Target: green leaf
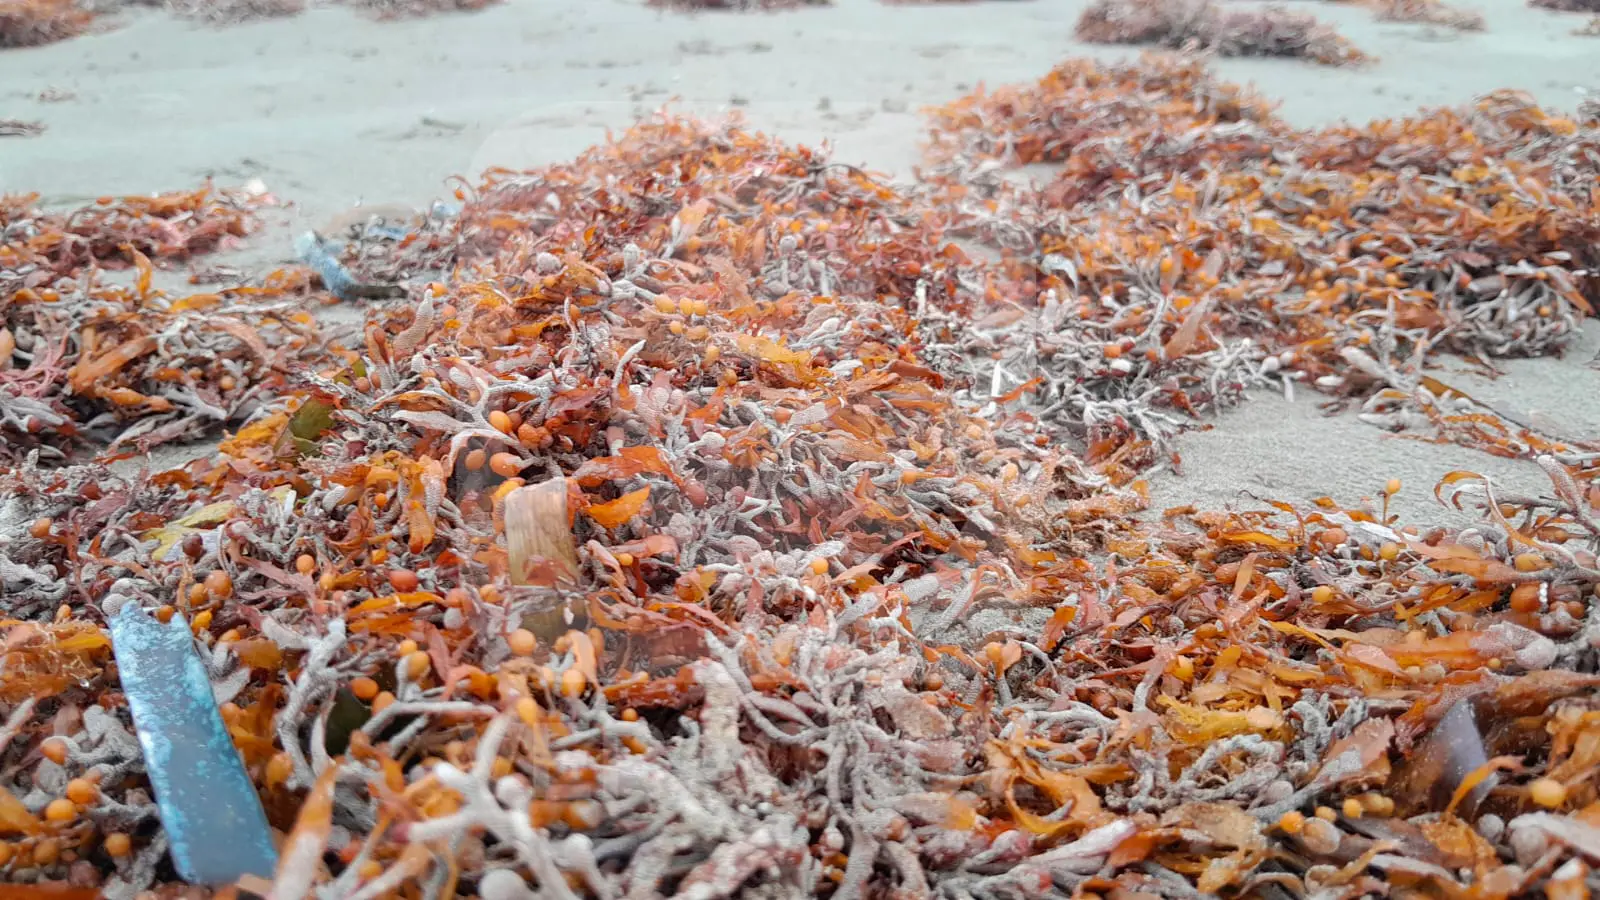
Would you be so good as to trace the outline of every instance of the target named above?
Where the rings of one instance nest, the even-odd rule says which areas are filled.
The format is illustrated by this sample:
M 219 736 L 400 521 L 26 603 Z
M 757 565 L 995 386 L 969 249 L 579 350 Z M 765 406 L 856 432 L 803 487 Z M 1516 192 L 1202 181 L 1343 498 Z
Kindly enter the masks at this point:
M 314 441 L 335 425 L 333 416 L 334 408 L 331 404 L 315 397 L 307 399 L 292 416 L 289 425 L 289 430 L 295 437 L 303 440 Z
M 288 430 L 293 444 L 300 455 L 311 455 L 315 453 L 317 440 L 335 425 L 334 414 L 335 408 L 330 404 L 316 397 L 311 397 L 304 401 L 290 419 Z

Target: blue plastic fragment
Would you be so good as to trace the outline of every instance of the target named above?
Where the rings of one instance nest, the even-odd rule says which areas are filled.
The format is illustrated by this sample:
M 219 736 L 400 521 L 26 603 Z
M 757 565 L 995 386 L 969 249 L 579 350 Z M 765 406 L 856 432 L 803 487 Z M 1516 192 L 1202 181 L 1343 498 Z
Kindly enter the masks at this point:
M 302 261 L 315 270 L 330 293 L 342 300 L 353 299 L 358 281 L 337 257 L 335 251 L 329 248 L 322 238 L 314 232 L 305 232 L 296 240 L 296 250 Z
M 221 718 L 204 665 L 196 653 L 188 622 L 177 614 L 164 625 L 131 601 L 109 617 L 114 654 L 176 869 L 184 881 L 204 885 L 232 884 L 244 875 L 272 877 L 278 859 L 261 802 Z

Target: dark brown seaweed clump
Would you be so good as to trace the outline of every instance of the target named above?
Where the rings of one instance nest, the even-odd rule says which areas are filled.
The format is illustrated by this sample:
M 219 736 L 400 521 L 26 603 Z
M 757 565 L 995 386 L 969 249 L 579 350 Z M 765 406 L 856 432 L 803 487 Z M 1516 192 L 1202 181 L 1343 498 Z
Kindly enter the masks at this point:
M 1307 14 L 1294 12 L 1278 5 L 1254 10 L 1231 8 L 1209 0 L 1097 0 L 1081 15 L 1075 31 L 1078 38 L 1091 43 L 1153 45 L 1176 49 L 1209 51 L 1224 56 L 1303 57 L 1327 65 L 1348 65 L 1364 61 L 1367 57 L 1331 28 Z
M 444 13 L 476 11 L 495 5 L 502 0 L 341 0 L 342 3 L 384 20 L 419 18 Z
M 649 6 L 682 12 L 697 11 L 732 11 L 739 12 L 762 11 L 771 11 L 804 7 L 830 6 L 833 0 L 648 0 Z
M 1537 8 L 1560 11 L 1595 13 L 1600 13 L 1600 0 L 1528 0 L 1528 5 Z
M 295 15 L 305 10 L 305 0 L 168 0 L 167 8 L 179 15 L 218 25 L 226 25 Z
M 83 32 L 91 21 L 91 14 L 79 7 L 74 0 L 0 0 L 0 49 L 28 47 L 51 43 L 71 37 Z
M 1475 11 L 1458 9 L 1438 0 L 1371 0 L 1371 4 L 1375 7 L 1381 20 L 1408 23 L 1439 25 L 1462 31 L 1482 31 L 1485 27 L 1484 17 Z

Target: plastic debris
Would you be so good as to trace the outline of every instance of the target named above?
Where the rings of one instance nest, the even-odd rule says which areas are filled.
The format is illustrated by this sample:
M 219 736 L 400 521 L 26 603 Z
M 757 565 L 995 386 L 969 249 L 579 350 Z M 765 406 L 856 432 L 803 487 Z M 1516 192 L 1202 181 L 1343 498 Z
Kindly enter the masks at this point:
M 188 621 L 177 615 L 164 624 L 129 601 L 107 617 L 121 683 L 143 751 L 146 774 L 153 788 L 172 859 L 180 877 L 194 884 L 227 885 L 246 875 L 271 876 L 278 860 L 270 830 L 258 796 L 217 709 L 209 676 L 195 649 Z
M 404 289 L 394 285 L 359 282 L 339 257 L 338 245 L 325 239 L 316 233 L 308 231 L 301 234 L 296 241 L 296 250 L 299 258 L 317 273 L 325 289 L 341 300 L 368 299 L 379 299 L 404 296 Z

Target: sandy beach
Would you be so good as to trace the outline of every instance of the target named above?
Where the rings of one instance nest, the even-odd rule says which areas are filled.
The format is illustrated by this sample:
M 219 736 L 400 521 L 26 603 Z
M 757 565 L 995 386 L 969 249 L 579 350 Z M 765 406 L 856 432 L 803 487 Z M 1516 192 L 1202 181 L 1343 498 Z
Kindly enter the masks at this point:
M 0 140 L 0 192 L 39 192 L 50 206 L 72 205 L 100 195 L 190 188 L 209 176 L 224 185 L 259 179 L 288 206 L 226 262 L 261 270 L 291 260 L 291 235 L 355 204 L 423 204 L 448 194 L 451 176 L 472 177 L 488 166 L 527 167 L 568 158 L 665 104 L 709 114 L 739 109 L 756 127 L 797 143 L 831 142 L 839 160 L 911 178 L 923 129 L 919 108 L 948 101 L 978 86 L 1031 80 L 1069 56 L 1117 57 L 1133 51 L 1076 44 L 1070 34 L 1083 5 L 1075 0 L 918 5 L 842 0 L 835 6 L 765 14 L 658 12 L 635 0 L 516 0 L 486 10 L 415 21 L 375 22 L 344 8 L 315 9 L 291 18 L 215 28 L 144 10 L 113 17 L 95 34 L 40 48 L 0 52 L 0 116 L 42 122 L 40 137 Z M 1488 29 L 1478 33 L 1376 21 L 1372 11 L 1349 3 L 1301 3 L 1378 61 L 1356 69 L 1332 69 L 1298 61 L 1219 60 L 1216 70 L 1278 99 L 1288 120 L 1303 125 L 1403 115 L 1423 106 L 1457 104 L 1502 87 L 1529 91 L 1548 106 L 1569 110 L 1600 85 L 1600 39 L 1571 35 L 1584 17 L 1531 10 L 1515 0 L 1478 1 Z M 1154 475 L 1153 506 L 1250 504 L 1252 496 L 1299 502 L 1328 494 L 1346 502 L 1374 494 L 1390 476 L 1407 483 L 1394 505 L 1407 521 L 1464 521 L 1436 504 L 1427 489 L 1448 470 L 1475 469 L 1517 489 L 1539 491 L 1547 483 L 1535 467 L 1462 448 L 1391 436 L 1346 414 L 1328 418 L 1316 393 L 1300 389 L 1293 399 L 1264 395 L 1213 420 L 1181 442 L 1182 471 Z M 1444 380 L 1507 411 L 1582 438 L 1600 433 L 1600 373 L 1587 365 L 1600 347 L 1600 331 L 1592 326 L 1563 358 L 1505 361 L 1496 380 L 1458 366 Z M 162 455 L 164 461 L 203 451 L 190 446 Z

